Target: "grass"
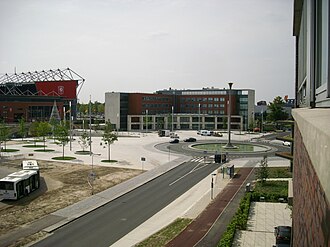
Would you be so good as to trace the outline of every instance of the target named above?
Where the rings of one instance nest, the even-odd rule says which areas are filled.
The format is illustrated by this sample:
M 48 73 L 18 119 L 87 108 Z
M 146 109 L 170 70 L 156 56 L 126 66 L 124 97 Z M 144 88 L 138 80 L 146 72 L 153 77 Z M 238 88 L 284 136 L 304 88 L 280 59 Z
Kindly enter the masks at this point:
M 38 145 L 31 144 L 27 145 L 23 145 L 23 147 L 30 148 L 42 148 L 46 146 L 42 145 Z
M 67 156 L 62 157 L 64 156 L 60 156 L 58 157 L 54 157 L 51 159 L 58 160 L 73 160 L 77 158 L 73 157 Z
M 90 151 L 86 151 L 80 150 L 81 151 L 76 151 L 75 154 L 84 155 L 90 155 Z
M 1 149 L 1 152 L 17 152 L 20 150 L 16 149 Z
M 263 186 L 262 186 L 260 182 L 256 183 L 256 185 L 254 189 L 255 192 L 264 193 L 274 193 L 287 194 L 288 188 L 288 182 L 286 181 L 268 181 L 266 182 L 265 182 Z
M 262 197 L 264 201 L 269 202 L 278 202 L 279 198 L 283 198 L 286 200 L 288 196 L 288 181 L 268 181 L 263 184 L 265 185 L 261 185 L 261 182 L 257 182 L 255 186 L 254 190 L 252 194 L 252 200 L 255 201 L 260 201 Z
M 164 246 L 175 237 L 190 224 L 192 220 L 191 219 L 183 218 L 178 218 L 172 223 L 166 227 L 162 229 L 137 245 L 135 246 L 140 247 L 160 247 Z
M 116 160 L 101 160 L 101 162 L 108 163 L 114 163 L 119 161 Z
M 37 149 L 33 151 L 38 152 L 51 152 L 56 150 L 50 149 L 44 149 L 46 150 L 42 149 Z
M 269 178 L 292 178 L 292 172 L 289 171 L 289 168 L 283 167 L 268 167 L 269 174 Z

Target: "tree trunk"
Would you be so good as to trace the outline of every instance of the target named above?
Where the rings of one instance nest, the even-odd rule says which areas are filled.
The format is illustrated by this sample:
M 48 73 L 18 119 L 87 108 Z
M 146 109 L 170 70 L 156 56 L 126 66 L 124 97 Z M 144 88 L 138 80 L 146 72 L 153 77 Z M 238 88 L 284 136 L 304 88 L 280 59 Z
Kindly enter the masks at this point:
M 62 144 L 63 149 L 63 153 L 62 157 L 64 160 L 64 144 Z
M 110 144 L 108 144 L 108 159 L 110 163 Z

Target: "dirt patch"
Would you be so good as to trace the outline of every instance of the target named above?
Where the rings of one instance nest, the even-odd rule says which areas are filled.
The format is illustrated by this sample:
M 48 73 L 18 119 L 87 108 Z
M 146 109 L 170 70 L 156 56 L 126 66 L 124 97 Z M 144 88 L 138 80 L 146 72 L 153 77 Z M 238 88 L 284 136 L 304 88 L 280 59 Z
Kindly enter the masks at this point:
M 7 233 L 23 225 L 33 221 L 53 212 L 91 196 L 91 188 L 88 182 L 88 176 L 92 170 L 90 166 L 65 163 L 50 161 L 39 161 L 41 180 L 41 187 L 36 191 L 32 192 L 29 196 L 16 201 L 5 201 L 1 202 L 0 211 L 1 218 L 0 225 L 0 235 Z M 94 166 L 94 172 L 96 176 L 94 183 L 94 193 L 97 193 L 113 186 L 137 175 L 141 173 L 141 170 L 126 169 L 107 167 L 102 167 Z M 20 169 L 21 160 L 15 160 L 11 161 L 6 161 L 1 164 L 4 167 Z

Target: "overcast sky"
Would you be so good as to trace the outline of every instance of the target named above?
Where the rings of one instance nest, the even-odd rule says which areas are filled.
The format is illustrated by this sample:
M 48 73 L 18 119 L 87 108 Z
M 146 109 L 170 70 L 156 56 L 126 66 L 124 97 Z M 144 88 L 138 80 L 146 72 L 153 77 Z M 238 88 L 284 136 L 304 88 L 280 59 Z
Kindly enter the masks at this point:
M 294 38 L 292 34 L 293 0 L 109 0 L 0 0 L 0 73 L 13 73 L 15 66 L 17 72 L 37 71 L 69 67 L 86 79 L 79 96 L 80 102 L 87 103 L 90 94 L 93 100 L 104 102 L 104 94 L 111 91 L 128 92 L 150 92 L 171 87 L 177 89 L 196 89 L 204 87 L 228 88 L 228 82 L 234 82 L 233 88 L 250 88 L 256 90 L 256 101 L 263 100 L 272 101 L 276 95 L 294 97 Z

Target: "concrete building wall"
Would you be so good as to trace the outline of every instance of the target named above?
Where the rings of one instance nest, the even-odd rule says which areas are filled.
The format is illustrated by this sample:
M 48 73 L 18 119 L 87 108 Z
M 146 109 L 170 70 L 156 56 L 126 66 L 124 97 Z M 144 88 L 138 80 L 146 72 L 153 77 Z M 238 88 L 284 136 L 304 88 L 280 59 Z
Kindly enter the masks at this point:
M 119 122 L 120 116 L 120 93 L 116 92 L 109 92 L 105 93 L 105 121 L 109 121 L 116 126 L 116 129 L 120 129 L 120 120 Z

